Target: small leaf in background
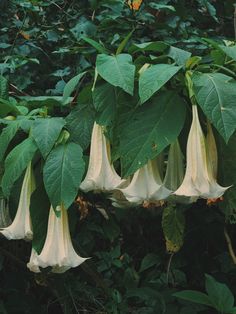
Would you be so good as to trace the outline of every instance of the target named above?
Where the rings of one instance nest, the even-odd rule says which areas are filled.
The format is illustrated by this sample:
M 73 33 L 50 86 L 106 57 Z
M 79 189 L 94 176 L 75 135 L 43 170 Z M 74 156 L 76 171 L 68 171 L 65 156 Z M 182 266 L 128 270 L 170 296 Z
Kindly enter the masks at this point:
M 208 294 L 209 298 L 211 302 L 217 310 L 221 313 L 231 313 L 229 312 L 233 309 L 234 303 L 234 297 L 232 293 L 228 287 L 224 284 L 216 281 L 212 276 L 208 275 L 206 275 L 206 290 Z
M 161 260 L 159 256 L 153 253 L 150 253 L 146 255 L 143 259 L 141 263 L 141 265 L 139 271 L 140 272 L 142 272 L 152 267 L 153 266 L 159 266 L 161 262 Z
M 2 186 L 3 192 L 5 196 L 9 196 L 10 194 L 11 189 L 14 183 L 21 175 L 28 165 L 31 160 L 33 159 L 34 155 L 37 150 L 37 147 L 32 137 L 29 137 L 18 145 L 14 147 L 12 151 L 7 155 L 5 162 L 5 171 L 2 180 Z
M 65 120 L 62 118 L 57 117 L 55 118 L 40 118 L 35 121 L 32 128 L 32 135 L 36 142 L 38 147 L 44 158 L 46 158 L 47 154 L 50 152 L 59 136 L 61 131 L 65 124 Z
M 138 108 L 133 113 L 129 120 L 116 130 L 120 143 L 118 150 L 121 157 L 122 175 L 126 177 L 132 174 L 137 170 L 146 164 L 148 160 L 156 157 L 160 152 L 177 138 L 185 122 L 185 104 L 183 99 L 173 92 L 166 91 L 152 98 L 152 102 Z
M 112 85 L 117 86 L 121 88 L 125 91 L 131 95 L 133 95 L 134 83 L 135 67 L 132 61 L 132 56 L 128 54 L 120 54 L 116 56 L 111 56 L 103 54 L 98 54 L 96 62 L 96 67 L 99 74 L 102 78 Z
M 87 72 L 82 72 L 71 79 L 70 81 L 66 83 L 63 94 L 63 98 L 62 101 L 64 105 L 67 103 L 68 99 L 77 87 L 81 79 L 85 74 Z
M 17 121 L 13 121 L 7 125 L 2 131 L 0 135 L 0 162 L 3 159 L 9 144 L 17 132 L 19 128 L 19 122 Z
M 183 244 L 184 239 L 185 221 L 185 217 L 181 210 L 176 207 L 170 205 L 164 209 L 162 217 L 162 227 L 163 231 L 166 241 L 166 247 L 167 251 L 171 253 L 175 253 L 179 251 Z
M 96 41 L 90 38 L 82 36 L 82 39 L 89 44 L 95 48 L 99 53 L 103 54 L 107 54 L 108 52 L 108 50 L 99 43 Z
M 146 101 L 156 92 L 170 80 L 181 68 L 180 66 L 176 66 L 167 64 L 158 64 L 156 65 L 152 65 L 148 68 L 142 72 L 141 72 L 139 80 L 139 94 L 142 104 Z
M 215 127 L 227 143 L 233 133 L 236 129 L 236 101 L 235 103 L 236 95 L 236 81 L 230 77 L 226 75 L 219 73 L 201 73 L 195 72 L 192 77 L 193 85 L 194 92 L 198 103 L 202 109 L 205 114 Z
M 212 307 L 212 304 L 210 299 L 207 294 L 201 292 L 190 290 L 182 290 L 184 291 L 177 292 L 172 295 L 174 296 L 181 299 L 192 302 L 205 305 Z
M 84 173 L 85 167 L 82 151 L 80 145 L 70 142 L 65 144 L 59 145 L 51 151 L 46 160 L 43 171 L 44 182 L 46 190 L 52 205 L 54 209 L 59 205 L 64 204 L 65 208 L 68 208 L 73 202 L 78 192 L 81 181 Z
M 227 46 L 219 45 L 219 47 L 227 56 L 236 61 L 236 45 L 232 46 Z
M 68 130 L 70 133 L 70 139 L 76 143 L 80 144 L 80 145 L 84 150 L 88 147 L 90 143 L 92 130 L 94 122 L 95 117 L 95 113 L 94 112 L 89 104 L 86 104 L 82 105 L 76 106 L 66 118 L 66 126 Z
M 94 106 L 97 112 L 96 117 L 96 122 L 101 125 L 106 126 L 111 125 L 114 120 L 116 112 L 116 94 L 115 87 L 107 83 L 103 84 L 103 85 L 96 87 L 93 93 L 93 98 Z
M 133 44 L 128 50 L 130 54 L 132 54 L 139 51 L 146 52 L 144 51 L 160 52 L 160 53 L 162 52 L 169 47 L 169 44 L 166 43 L 161 41 L 156 41 L 158 42 L 147 42 L 139 44 Z
M 8 82 L 6 78 L 0 75 L 0 98 L 5 99 L 9 98 L 8 97 Z

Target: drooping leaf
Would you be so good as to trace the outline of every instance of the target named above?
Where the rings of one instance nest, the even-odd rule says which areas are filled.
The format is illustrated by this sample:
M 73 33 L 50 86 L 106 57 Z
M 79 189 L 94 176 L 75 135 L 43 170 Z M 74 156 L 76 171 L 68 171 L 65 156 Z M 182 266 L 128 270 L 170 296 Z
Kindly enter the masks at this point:
M 184 124 L 185 118 L 185 107 L 184 100 L 175 93 L 173 92 L 166 91 L 153 98 L 151 103 L 140 107 L 133 113 L 128 122 L 122 124 L 122 128 L 116 130 L 118 136 L 120 141 L 119 153 L 121 157 L 122 173 L 124 177 L 126 177 L 132 174 L 138 169 L 145 165 L 149 159 L 153 159 L 167 146 L 177 138 Z
M 116 54 L 117 55 L 121 53 L 122 53 L 122 52 L 127 44 L 132 35 L 134 31 L 134 28 L 132 31 L 127 34 L 120 44 L 117 49 Z
M 82 36 L 81 38 L 86 42 L 95 48 L 99 53 L 103 54 L 107 54 L 108 52 L 108 50 L 106 48 L 96 41 L 90 38 Z
M 234 297 L 232 293 L 228 287 L 224 284 L 216 281 L 212 276 L 208 275 L 206 275 L 206 290 L 208 294 L 209 298 L 211 302 L 217 310 L 221 313 L 228 313 L 233 309 L 234 303 Z
M 105 80 L 112 85 L 117 86 L 121 88 L 129 94 L 133 95 L 134 81 L 135 67 L 132 62 L 132 57 L 128 54 L 120 54 L 116 56 L 111 56 L 103 54 L 99 54 L 97 57 L 96 65 L 99 75 Z
M 176 11 L 174 7 L 171 5 L 159 4 L 154 2 L 150 2 L 149 5 L 152 8 L 156 10 L 166 10 L 174 12 Z
M 11 102 L 8 100 L 7 100 L 0 98 L 0 117 L 4 117 L 8 114 L 10 113 L 15 114 L 20 114 L 20 112 L 15 104 Z
M 32 135 L 36 142 L 38 147 L 44 158 L 46 158 L 47 154 L 50 152 L 59 136 L 61 131 L 65 124 L 65 120 L 63 118 L 59 118 L 55 117 L 56 118 L 44 118 L 46 119 L 41 118 L 36 120 L 33 125 L 32 130 Z
M 156 65 L 152 65 L 148 68 L 142 72 L 141 72 L 139 80 L 139 94 L 142 104 L 146 101 L 156 92 L 175 75 L 181 68 L 180 66 L 171 65 L 167 64 L 158 64 Z
M 173 206 L 170 205 L 164 209 L 162 217 L 162 227 L 163 231 L 166 241 L 166 248 L 168 252 L 175 253 L 179 251 L 183 244 L 184 237 L 185 223 L 185 217 L 183 213 L 177 208 Z
M 143 259 L 141 263 L 141 265 L 139 271 L 140 272 L 142 272 L 154 266 L 154 265 L 156 266 L 160 265 L 161 261 L 159 256 L 155 254 L 151 253 L 150 253 L 146 255 Z
M 66 118 L 66 126 L 68 130 L 70 133 L 71 140 L 78 144 L 84 149 L 85 149 L 89 146 L 90 142 L 93 125 L 95 116 L 95 113 L 88 104 L 83 104 L 85 105 L 80 105 L 78 106 L 73 110 L 71 112 Z
M 97 112 L 96 117 L 96 122 L 101 125 L 108 126 L 106 125 L 111 125 L 115 115 L 116 111 L 116 96 L 115 87 L 109 84 L 110 83 L 106 83 L 98 87 L 96 87 L 93 93 L 93 98 L 94 106 Z
M 46 238 L 47 230 L 48 219 L 50 206 L 50 202 L 47 195 L 43 182 L 42 183 L 40 179 L 39 185 L 38 183 L 36 189 L 33 193 L 31 197 L 30 206 L 30 213 L 32 225 L 33 233 L 34 234 L 32 242 L 32 246 L 36 251 L 39 255 L 40 254 L 44 244 Z
M 87 72 L 83 72 L 77 75 L 67 82 L 64 88 L 63 94 L 63 98 L 62 100 L 63 104 L 66 104 L 68 100 L 68 99 L 74 91 L 78 85 L 81 79 L 85 74 Z
M 236 129 L 236 101 L 235 103 L 236 95 L 236 81 L 230 77 L 226 75 L 219 73 L 194 73 L 193 77 L 192 77 L 194 92 L 198 103 L 201 107 L 205 114 L 225 140 L 227 142 L 233 133 Z
M 14 183 L 21 175 L 28 165 L 29 163 L 32 159 L 37 149 L 37 147 L 32 137 L 29 137 L 14 148 L 7 156 L 5 162 L 5 171 L 2 180 L 2 186 L 3 192 L 5 196 L 9 196 L 12 187 Z
M 46 190 L 52 205 L 53 205 L 54 209 L 59 205 L 63 204 L 67 208 L 72 204 L 78 192 L 79 187 L 81 182 L 85 167 L 82 151 L 80 145 L 70 142 L 62 145 L 59 145 L 53 149 L 47 158 L 43 171 L 44 182 Z
M 212 307 L 212 304 L 207 294 L 201 292 L 190 290 L 182 290 L 184 291 L 177 292 L 172 295 L 174 296 L 181 299 L 195 303 L 206 305 Z
M 7 125 L 2 131 L 1 135 L 0 136 L 0 160 L 1 162 L 6 152 L 8 146 L 11 140 L 12 140 L 19 128 L 19 124 L 18 121 L 13 121 Z

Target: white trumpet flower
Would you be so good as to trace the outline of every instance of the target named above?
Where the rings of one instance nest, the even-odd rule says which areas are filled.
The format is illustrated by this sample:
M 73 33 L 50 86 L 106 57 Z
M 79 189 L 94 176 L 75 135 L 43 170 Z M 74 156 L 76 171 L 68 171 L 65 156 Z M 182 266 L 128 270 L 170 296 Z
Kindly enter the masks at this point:
M 163 185 L 157 163 L 157 159 L 154 160 L 149 160 L 147 164 L 143 167 L 136 171 L 129 185 L 125 188 L 119 188 L 118 190 L 122 192 L 125 197 L 129 202 L 137 205 L 146 202 L 152 202 L 154 203 L 166 199 L 172 192 Z
M 202 130 L 198 116 L 197 105 L 192 105 L 193 118 L 192 123 L 188 138 L 187 145 L 187 162 L 185 176 L 183 182 L 174 194 L 192 197 L 199 197 L 207 199 L 216 199 L 222 196 L 229 187 L 223 187 L 219 185 L 216 181 L 216 171 L 210 166 L 211 160 L 210 162 L 209 157 L 212 153 L 212 148 L 208 147 L 209 152 L 207 154 L 205 137 Z
M 10 219 L 9 209 L 8 205 L 5 199 L 3 198 L 1 198 L 0 201 L 0 228 L 4 228 L 9 226 L 12 222 L 11 217 Z
M 125 181 L 117 174 L 111 162 L 110 153 L 110 146 L 106 139 L 105 135 L 103 133 L 102 127 L 95 122 L 92 133 L 91 143 L 89 164 L 87 173 L 85 178 L 81 184 L 79 188 L 85 192 L 94 190 L 97 191 L 110 191 L 116 188 L 121 186 Z
M 62 273 L 73 267 L 77 267 L 87 259 L 79 256 L 75 251 L 72 244 L 69 228 L 68 221 L 68 216 L 67 211 L 63 206 L 59 206 L 55 209 L 61 215 L 57 216 L 53 208 L 50 208 L 48 224 L 47 234 L 45 242 L 42 251 L 38 256 L 34 249 L 32 251 L 30 260 L 27 266 L 30 270 L 34 272 L 38 272 L 40 267 L 45 268 L 51 266 L 54 273 Z
M 35 189 L 35 185 L 33 173 L 31 165 L 31 161 L 26 170 L 21 190 L 19 202 L 17 210 L 16 215 L 11 225 L 7 227 L 0 230 L 0 233 L 4 235 L 9 240 L 15 239 L 19 239 L 32 240 L 33 235 L 31 223 L 30 212 L 30 201 L 31 195 Z

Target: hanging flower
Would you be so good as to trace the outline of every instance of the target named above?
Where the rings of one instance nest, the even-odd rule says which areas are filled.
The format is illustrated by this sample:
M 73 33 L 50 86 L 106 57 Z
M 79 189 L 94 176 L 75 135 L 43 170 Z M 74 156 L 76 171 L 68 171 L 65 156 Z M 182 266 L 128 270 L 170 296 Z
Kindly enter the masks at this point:
M 188 138 L 187 145 L 187 160 L 186 171 L 185 176 L 183 182 L 174 194 L 181 195 L 193 197 L 200 197 L 208 199 L 213 199 L 221 197 L 228 188 L 229 187 L 221 187 L 216 181 L 216 175 L 215 171 L 210 165 L 209 155 L 213 153 L 212 148 L 208 147 L 209 151 L 207 154 L 205 139 L 199 120 L 198 115 L 197 106 L 193 104 L 192 108 L 193 114 L 193 118 L 191 127 Z
M 7 203 L 5 199 L 3 198 L 1 198 L 0 201 L 0 228 L 5 228 L 9 226 L 12 222 L 10 217 L 8 204 Z
M 160 172 L 157 165 L 157 159 L 153 160 L 149 160 L 147 164 L 143 167 L 136 171 L 129 185 L 125 188 L 119 188 L 118 190 L 122 192 L 125 197 L 129 202 L 137 205 L 148 202 L 159 204 L 161 200 L 166 199 L 172 192 L 164 186 L 161 177 Z
M 71 239 L 68 222 L 68 217 L 67 210 L 62 206 L 57 206 L 56 211 L 60 214 L 57 215 L 52 207 L 50 208 L 48 224 L 47 234 L 45 242 L 42 251 L 38 256 L 34 249 L 32 251 L 30 260 L 27 266 L 30 270 L 34 272 L 38 272 L 39 267 L 45 268 L 51 266 L 54 273 L 62 273 L 73 267 L 77 267 L 87 259 L 79 256 L 75 251 L 72 244 Z
M 19 239 L 32 240 L 33 234 L 31 225 L 30 212 L 30 201 L 31 195 L 35 188 L 34 178 L 31 165 L 31 161 L 26 170 L 21 190 L 18 208 L 17 209 L 16 215 L 11 225 L 7 227 L 0 230 L 0 231 L 6 238 L 10 240 L 15 239 Z
M 81 184 L 79 188 L 85 192 L 94 190 L 97 191 L 110 191 L 116 188 L 121 186 L 125 181 L 117 174 L 110 160 L 110 146 L 106 139 L 101 126 L 95 123 L 94 124 L 92 134 L 91 143 L 90 156 L 88 170 L 85 178 Z

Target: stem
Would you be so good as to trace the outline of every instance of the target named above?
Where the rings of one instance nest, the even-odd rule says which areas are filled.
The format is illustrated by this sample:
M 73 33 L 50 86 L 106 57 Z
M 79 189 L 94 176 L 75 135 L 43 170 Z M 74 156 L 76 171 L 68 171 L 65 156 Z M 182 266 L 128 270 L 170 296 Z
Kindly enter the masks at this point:
M 170 268 L 173 256 L 174 256 L 174 254 L 173 252 L 170 256 L 169 261 L 168 259 L 167 269 L 166 278 L 167 284 L 168 286 L 169 278 Z
M 234 251 L 233 248 L 231 239 L 227 231 L 226 226 L 224 229 L 224 234 L 228 248 L 228 250 L 234 264 L 236 265 L 236 256 Z

